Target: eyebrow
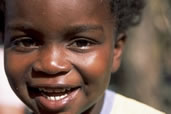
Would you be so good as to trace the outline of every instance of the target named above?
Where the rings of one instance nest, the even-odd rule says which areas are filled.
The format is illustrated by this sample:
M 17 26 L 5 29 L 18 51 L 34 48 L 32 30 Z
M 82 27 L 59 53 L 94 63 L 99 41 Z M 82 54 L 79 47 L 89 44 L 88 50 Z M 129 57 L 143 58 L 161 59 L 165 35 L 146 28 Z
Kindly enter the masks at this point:
M 79 31 L 77 32 L 81 31 L 80 32 L 84 31 L 95 30 L 99 30 L 103 31 L 103 27 L 101 25 L 91 24 L 79 24 L 81 25 L 77 24 L 79 25 L 72 25 L 68 27 L 66 27 L 67 29 L 65 30 L 69 31 L 69 29 L 75 31 Z M 16 24 L 10 23 L 8 25 L 7 23 L 7 28 L 10 29 L 26 29 L 26 30 L 34 27 L 29 24 L 27 23 L 21 24 L 23 23 L 19 24 L 21 23 L 14 23 Z
M 83 32 L 87 31 L 98 30 L 103 31 L 103 27 L 99 25 L 73 25 L 75 26 L 71 26 L 67 28 L 68 30 L 66 31 L 72 31 Z
M 39 31 L 35 29 L 34 28 L 31 24 L 26 23 L 22 24 L 24 23 L 10 23 L 12 24 L 7 24 L 7 29 L 11 30 L 12 31 L 19 31 L 26 32 L 35 36 L 42 36 L 42 33 Z
M 104 32 L 104 29 L 102 25 L 94 24 L 78 24 L 74 25 L 70 25 L 66 27 L 65 26 L 62 30 L 62 33 L 66 35 L 67 36 L 69 36 L 84 32 L 91 32 L 89 31 L 93 32 L 92 31 L 94 32 L 99 31 Z M 12 23 L 7 25 L 7 29 L 14 30 L 29 31 L 37 31 L 39 34 L 40 30 L 39 33 L 35 28 L 35 27 L 30 24 L 26 23 L 22 24 L 23 23 L 16 23 L 14 24 Z
M 103 26 L 99 25 L 95 25 L 91 24 L 92 25 L 88 24 L 79 24 L 81 25 L 76 25 L 70 26 L 64 29 L 64 33 L 66 36 L 70 36 L 81 33 L 88 32 L 100 32 L 98 31 L 103 32 L 104 32 L 104 30 Z

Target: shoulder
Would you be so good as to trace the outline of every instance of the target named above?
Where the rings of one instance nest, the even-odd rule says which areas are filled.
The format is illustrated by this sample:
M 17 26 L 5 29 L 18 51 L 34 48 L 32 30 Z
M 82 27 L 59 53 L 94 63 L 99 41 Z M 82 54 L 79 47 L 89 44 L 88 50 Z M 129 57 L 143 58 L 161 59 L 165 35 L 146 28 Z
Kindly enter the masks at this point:
M 115 98 L 114 104 L 112 109 L 112 113 L 110 114 L 166 114 L 164 113 L 159 111 L 151 107 L 137 101 L 126 97 L 116 93 Z

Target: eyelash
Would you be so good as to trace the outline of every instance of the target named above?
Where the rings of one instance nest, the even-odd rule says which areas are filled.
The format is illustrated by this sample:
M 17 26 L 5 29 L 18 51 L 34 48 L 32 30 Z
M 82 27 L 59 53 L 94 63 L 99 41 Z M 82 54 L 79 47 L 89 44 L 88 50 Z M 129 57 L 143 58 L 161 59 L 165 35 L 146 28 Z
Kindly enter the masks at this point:
M 22 38 L 17 38 L 12 41 L 12 46 L 15 50 L 23 52 L 26 52 L 31 51 L 40 47 L 41 45 L 38 43 L 40 42 L 29 37 L 20 37 Z M 70 41 L 69 42 L 67 46 L 67 48 L 77 52 L 84 52 L 90 49 L 91 49 L 91 47 L 97 44 L 98 44 L 98 42 L 94 40 L 87 38 L 76 38 Z
M 20 37 L 22 38 L 18 38 L 12 41 L 12 46 L 18 51 L 31 51 L 33 49 L 39 48 L 39 44 L 37 43 L 38 42 L 29 37 Z
M 92 47 L 93 46 L 98 44 L 98 42 L 94 40 L 87 38 L 77 38 L 79 39 L 75 38 L 77 39 L 72 40 L 70 44 L 69 42 L 68 48 L 70 48 L 72 50 L 76 51 L 81 52 L 91 49 Z

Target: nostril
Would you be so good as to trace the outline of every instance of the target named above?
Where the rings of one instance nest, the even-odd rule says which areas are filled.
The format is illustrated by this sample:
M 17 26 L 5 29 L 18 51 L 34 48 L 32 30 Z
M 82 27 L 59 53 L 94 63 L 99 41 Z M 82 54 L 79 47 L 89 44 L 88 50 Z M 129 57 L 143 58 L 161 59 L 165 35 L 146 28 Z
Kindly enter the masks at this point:
M 54 73 L 50 72 L 49 72 L 35 71 L 33 68 L 32 73 L 32 77 L 40 78 L 41 77 L 48 77 L 46 78 L 52 77 L 63 76 L 67 74 L 69 72 L 65 71 L 62 71 Z
M 37 77 L 42 76 L 40 77 L 45 76 L 49 76 L 47 75 L 56 76 L 64 75 L 66 74 L 71 70 L 72 66 L 69 62 L 65 62 L 65 64 L 63 61 L 62 65 L 60 61 L 60 63 L 58 62 L 59 63 L 52 61 L 48 61 L 38 60 L 40 61 L 36 61 L 33 65 L 32 70 L 34 76 L 39 76 Z

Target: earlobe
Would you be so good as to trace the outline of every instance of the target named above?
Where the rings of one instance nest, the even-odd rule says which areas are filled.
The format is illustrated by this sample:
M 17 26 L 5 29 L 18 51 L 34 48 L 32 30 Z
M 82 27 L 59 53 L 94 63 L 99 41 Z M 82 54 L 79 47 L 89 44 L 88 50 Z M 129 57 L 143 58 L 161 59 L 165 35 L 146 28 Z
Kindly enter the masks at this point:
M 113 52 L 114 56 L 113 54 L 113 61 L 112 72 L 116 72 L 120 66 L 121 58 L 123 51 L 124 46 L 126 38 L 126 34 L 125 34 L 121 33 L 123 34 L 118 35 L 117 40 L 115 42 L 115 46 Z

